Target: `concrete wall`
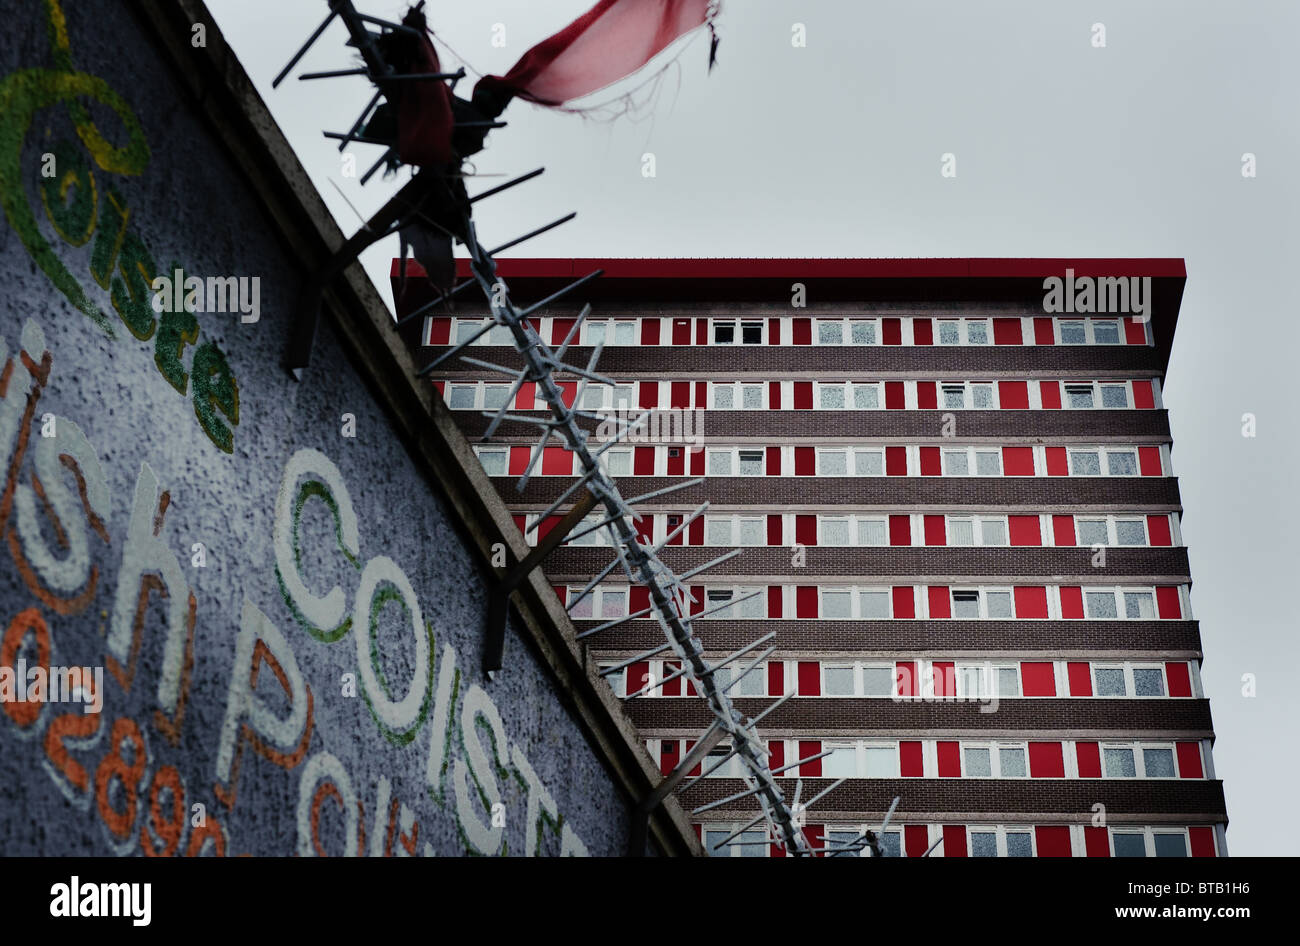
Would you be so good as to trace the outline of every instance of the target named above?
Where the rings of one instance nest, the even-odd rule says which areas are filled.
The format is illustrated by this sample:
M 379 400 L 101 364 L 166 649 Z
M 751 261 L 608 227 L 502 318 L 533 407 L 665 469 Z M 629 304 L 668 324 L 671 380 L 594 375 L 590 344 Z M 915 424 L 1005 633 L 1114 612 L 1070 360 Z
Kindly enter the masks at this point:
M 423 475 L 326 319 L 307 376 L 295 383 L 280 365 L 303 272 L 226 150 L 201 118 L 145 26 L 116 6 L 0 0 L 7 36 L 0 55 L 0 357 L 0 469 L 6 476 L 0 508 L 0 698 L 0 854 L 211 853 L 273 855 L 328 853 L 623 853 L 628 840 L 628 801 L 542 661 L 510 631 L 507 668 L 491 682 L 479 670 L 487 578 L 446 500 Z M 154 312 L 144 281 L 176 264 L 188 275 L 259 278 L 258 314 Z M 22 701 L 46 667 L 86 668 L 93 703 Z

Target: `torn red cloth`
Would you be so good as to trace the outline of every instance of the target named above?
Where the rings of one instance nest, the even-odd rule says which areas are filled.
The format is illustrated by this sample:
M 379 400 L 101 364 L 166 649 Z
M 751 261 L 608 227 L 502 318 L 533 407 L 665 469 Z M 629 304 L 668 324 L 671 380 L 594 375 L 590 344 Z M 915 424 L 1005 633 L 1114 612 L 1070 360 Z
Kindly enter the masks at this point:
M 394 83 L 395 92 L 391 95 L 397 108 L 398 155 L 402 162 L 418 166 L 447 164 L 454 160 L 451 138 L 453 125 L 450 92 L 445 83 L 439 80 L 415 81 Z M 441 72 L 438 56 L 424 29 L 424 16 L 413 11 L 404 23 L 420 30 L 420 38 L 406 52 L 406 68 L 399 71 L 410 74 L 428 74 Z
M 542 105 L 553 106 L 593 93 L 636 71 L 680 36 L 706 23 L 710 0 L 604 0 L 558 33 L 531 48 L 505 76 L 484 76 L 475 88 L 486 92 L 518 96 Z

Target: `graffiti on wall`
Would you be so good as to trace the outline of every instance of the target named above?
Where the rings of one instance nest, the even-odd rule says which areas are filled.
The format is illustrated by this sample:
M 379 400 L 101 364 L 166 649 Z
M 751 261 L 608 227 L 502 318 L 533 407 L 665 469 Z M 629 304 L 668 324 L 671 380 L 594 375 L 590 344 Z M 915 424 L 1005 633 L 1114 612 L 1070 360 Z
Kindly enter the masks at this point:
M 0 80 L 0 202 L 9 223 L 32 258 L 65 298 L 111 339 L 118 339 L 118 324 L 139 342 L 153 342 L 156 369 L 179 394 L 190 397 L 198 424 L 208 438 L 227 454 L 233 451 L 234 429 L 239 423 L 239 387 L 226 356 L 212 340 L 204 340 L 192 307 L 156 313 L 152 286 L 160 270 L 134 222 L 130 204 L 110 182 L 95 175 L 140 176 L 151 156 L 142 126 L 129 104 L 102 79 L 75 69 L 64 15 L 58 0 L 44 0 L 55 69 L 21 69 Z M 43 232 L 26 185 L 34 177 L 39 180 L 39 199 L 42 215 L 67 249 L 91 246 L 85 272 L 100 292 L 107 292 L 115 317 L 107 314 Z M 27 140 L 36 114 L 58 105 L 66 109 L 82 148 L 61 139 L 30 149 Z M 126 142 L 115 147 L 93 121 L 82 99 L 103 105 L 120 121 Z M 185 271 L 174 262 L 166 272 Z

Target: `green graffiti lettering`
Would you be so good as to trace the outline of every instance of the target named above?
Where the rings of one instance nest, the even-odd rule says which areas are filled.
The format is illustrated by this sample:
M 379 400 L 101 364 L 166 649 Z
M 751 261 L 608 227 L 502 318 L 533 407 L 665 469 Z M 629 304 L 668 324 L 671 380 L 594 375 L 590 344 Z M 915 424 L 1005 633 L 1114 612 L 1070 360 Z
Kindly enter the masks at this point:
M 153 336 L 156 327 L 152 303 L 152 293 L 150 287 L 156 268 L 152 258 L 142 240 L 135 233 L 128 233 L 122 241 L 119 262 L 120 278 L 113 278 L 111 296 L 113 306 L 128 329 L 137 339 L 146 340 Z
M 234 425 L 239 424 L 239 401 L 238 386 L 225 356 L 213 342 L 209 341 L 196 349 L 193 361 L 191 383 L 194 409 L 203 430 L 218 448 L 227 453 L 233 453 L 233 432 L 218 416 L 218 410 Z
M 165 379 L 182 395 L 187 393 L 189 376 L 182 363 L 181 356 L 186 345 L 195 345 L 199 336 L 199 327 L 195 315 L 188 311 L 176 312 L 166 311 L 160 316 L 155 345 L 155 364 Z
M 81 152 L 66 141 L 60 141 L 51 150 L 56 162 L 56 177 L 43 178 L 41 184 L 41 198 L 47 217 L 62 239 L 74 248 L 84 245 L 94 233 L 97 220 L 97 190 L 94 176 Z M 75 190 L 72 202 L 67 201 L 69 189 Z

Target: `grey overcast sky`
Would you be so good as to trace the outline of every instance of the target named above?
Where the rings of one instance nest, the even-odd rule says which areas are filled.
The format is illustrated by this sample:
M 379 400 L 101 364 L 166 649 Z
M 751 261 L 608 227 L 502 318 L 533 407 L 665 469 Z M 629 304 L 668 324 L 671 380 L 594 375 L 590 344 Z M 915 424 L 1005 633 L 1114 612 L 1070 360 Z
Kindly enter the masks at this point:
M 1231 855 L 1297 854 L 1297 831 L 1283 820 L 1300 776 L 1297 616 L 1298 514 L 1294 485 L 1300 464 L 1293 375 L 1300 333 L 1296 271 L 1300 129 L 1300 3 L 1169 0 L 1141 2 L 910 0 L 725 0 L 720 23 L 719 64 L 706 75 L 707 36 L 697 34 L 666 74 L 655 98 L 635 115 L 607 122 L 513 103 L 474 164 L 480 173 L 510 175 L 544 165 L 547 175 L 481 206 L 478 229 L 490 246 L 576 209 L 577 220 L 520 248 L 528 256 L 867 257 L 1183 257 L 1189 275 L 1166 387 L 1194 584 L 1192 599 L 1204 643 L 1203 675 L 1217 734 L 1214 763 L 1226 787 Z M 364 79 L 290 80 L 273 92 L 269 82 L 327 11 L 324 0 L 207 0 L 210 9 L 346 233 L 359 224 L 336 184 L 363 215 L 375 211 L 405 180 L 343 178 L 338 152 L 320 130 L 345 130 L 371 94 Z M 430 25 L 475 73 L 503 73 L 529 46 L 565 25 L 595 0 L 429 1 Z M 336 23 L 296 70 L 344 68 L 354 64 Z M 362 257 L 386 300 L 395 236 Z M 364 11 L 397 19 L 407 4 L 386 0 L 359 0 Z M 957 178 L 940 176 L 942 154 L 956 155 Z M 642 155 L 655 154 L 657 176 L 641 176 Z M 357 147 L 362 171 L 378 156 L 374 147 Z M 1257 177 L 1242 177 L 1246 152 L 1256 155 Z M 806 26 L 806 48 L 791 45 L 796 22 Z M 1256 416 L 1257 436 L 1241 434 L 1246 412 Z M 1091 45 L 1096 23 L 1105 25 L 1105 48 Z M 504 25 L 504 47 L 491 44 L 496 23 Z

